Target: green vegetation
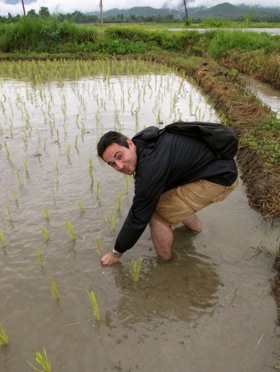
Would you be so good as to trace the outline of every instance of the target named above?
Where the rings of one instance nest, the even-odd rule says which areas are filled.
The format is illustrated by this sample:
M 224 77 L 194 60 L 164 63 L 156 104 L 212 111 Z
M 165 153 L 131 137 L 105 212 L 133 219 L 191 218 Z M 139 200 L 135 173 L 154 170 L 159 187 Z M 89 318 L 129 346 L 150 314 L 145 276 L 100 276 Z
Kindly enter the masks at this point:
M 60 299 L 60 297 L 56 282 L 54 278 L 52 277 L 49 279 L 50 283 L 50 290 L 53 297 L 54 298 L 58 300 Z
M 142 257 L 141 257 L 136 260 L 134 260 L 132 259 L 130 263 L 129 271 L 134 282 L 137 282 L 139 280 L 143 259 Z
M 40 369 L 34 366 L 29 362 L 27 360 L 27 362 L 32 369 L 38 372 L 51 372 L 52 370 L 52 368 L 46 352 L 46 350 L 44 347 L 43 352 L 44 353 L 36 352 L 36 362 L 40 365 Z
M 95 318 L 99 321 L 101 320 L 100 316 L 99 309 L 97 302 L 95 293 L 92 291 L 87 290 L 87 294 L 92 307 L 93 315 L 94 313 Z
M 3 346 L 8 345 L 9 341 L 8 335 L 7 334 L 3 326 L 2 325 L 1 323 L 0 325 L 0 345 Z

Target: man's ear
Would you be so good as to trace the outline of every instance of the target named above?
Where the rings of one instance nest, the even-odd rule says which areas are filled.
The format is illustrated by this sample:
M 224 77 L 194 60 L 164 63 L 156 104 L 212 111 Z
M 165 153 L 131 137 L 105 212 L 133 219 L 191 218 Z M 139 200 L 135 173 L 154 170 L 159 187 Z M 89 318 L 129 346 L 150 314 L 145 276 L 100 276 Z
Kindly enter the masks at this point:
M 129 149 L 136 151 L 136 147 L 134 143 L 131 139 L 127 139 L 127 144 L 128 142 Z

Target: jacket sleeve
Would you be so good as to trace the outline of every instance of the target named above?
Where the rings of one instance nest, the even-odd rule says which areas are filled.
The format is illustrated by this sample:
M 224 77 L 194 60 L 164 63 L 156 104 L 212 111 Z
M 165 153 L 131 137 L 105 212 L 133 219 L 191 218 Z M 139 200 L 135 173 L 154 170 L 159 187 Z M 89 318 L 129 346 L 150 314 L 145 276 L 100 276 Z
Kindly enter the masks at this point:
M 144 231 L 156 207 L 161 194 L 165 191 L 166 180 L 168 176 L 169 166 L 169 152 L 166 147 L 161 146 L 158 150 L 152 151 L 146 156 L 144 160 L 138 161 L 137 170 L 135 178 L 135 194 L 133 199 L 133 203 L 131 207 L 124 223 L 118 235 L 114 248 L 119 252 L 124 252 L 133 247 Z

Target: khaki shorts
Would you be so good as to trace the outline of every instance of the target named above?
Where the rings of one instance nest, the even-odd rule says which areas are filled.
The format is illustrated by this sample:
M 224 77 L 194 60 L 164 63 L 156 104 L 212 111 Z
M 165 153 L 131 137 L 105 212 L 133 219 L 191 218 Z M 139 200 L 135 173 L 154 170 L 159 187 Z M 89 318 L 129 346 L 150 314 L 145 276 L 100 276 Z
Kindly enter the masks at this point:
M 175 225 L 183 221 L 192 214 L 213 203 L 224 200 L 239 184 L 238 178 L 231 186 L 223 186 L 204 180 L 200 180 L 169 190 L 161 195 L 157 206 L 153 216 L 155 218 L 161 222 L 170 225 Z

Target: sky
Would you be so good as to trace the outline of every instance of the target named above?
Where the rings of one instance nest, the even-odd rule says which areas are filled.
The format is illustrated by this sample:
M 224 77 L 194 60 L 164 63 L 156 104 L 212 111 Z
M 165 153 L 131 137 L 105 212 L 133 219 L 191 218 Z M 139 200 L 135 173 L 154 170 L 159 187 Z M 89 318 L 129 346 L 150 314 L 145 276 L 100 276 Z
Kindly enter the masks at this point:
M 28 5 L 26 0 L 25 8 L 27 13 L 30 9 L 34 9 L 38 14 L 40 7 L 47 7 L 51 13 L 72 13 L 77 10 L 83 13 L 94 11 L 99 11 L 99 0 L 35 0 Z M 103 0 L 103 11 L 105 11 L 113 8 L 124 9 L 140 6 L 150 6 L 154 8 L 168 7 L 171 8 L 183 7 L 183 0 L 107 0 Z M 264 3 L 263 0 L 187 0 L 187 6 L 190 7 L 204 6 L 209 7 L 217 5 L 226 2 L 236 5 L 243 4 L 251 6 L 259 5 L 259 6 L 263 5 L 267 7 L 280 7 L 280 3 L 279 0 L 266 0 Z M 9 13 L 13 16 L 17 14 L 23 14 L 23 10 L 21 0 L 15 5 L 6 3 L 5 0 L 0 0 L 0 15 L 5 16 Z

